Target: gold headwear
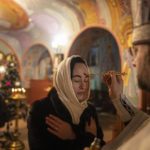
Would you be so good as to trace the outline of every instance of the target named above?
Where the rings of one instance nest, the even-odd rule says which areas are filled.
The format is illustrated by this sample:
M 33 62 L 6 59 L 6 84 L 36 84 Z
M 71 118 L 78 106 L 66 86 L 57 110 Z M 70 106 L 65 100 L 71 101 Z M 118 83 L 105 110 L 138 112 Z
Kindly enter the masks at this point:
M 133 22 L 133 31 L 132 40 L 133 44 L 139 44 L 150 43 L 150 1 L 148 0 L 132 0 L 131 2 L 131 6 Z

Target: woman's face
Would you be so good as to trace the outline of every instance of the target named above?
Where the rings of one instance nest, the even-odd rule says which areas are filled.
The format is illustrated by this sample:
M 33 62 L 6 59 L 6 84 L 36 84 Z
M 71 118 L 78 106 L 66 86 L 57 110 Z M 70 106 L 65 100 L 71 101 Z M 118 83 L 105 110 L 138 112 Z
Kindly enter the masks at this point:
M 86 68 L 85 64 L 81 63 L 76 63 L 78 64 L 75 64 L 73 71 L 72 82 L 73 88 L 77 98 L 78 98 L 79 102 L 81 102 L 88 98 L 89 94 L 88 95 L 89 89 L 89 75 L 87 67 Z

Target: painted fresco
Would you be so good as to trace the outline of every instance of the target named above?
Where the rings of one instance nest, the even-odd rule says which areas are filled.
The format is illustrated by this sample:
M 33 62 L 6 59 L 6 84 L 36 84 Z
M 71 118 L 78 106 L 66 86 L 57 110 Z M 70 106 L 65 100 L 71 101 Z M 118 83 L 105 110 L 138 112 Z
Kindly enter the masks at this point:
M 45 79 L 49 77 L 52 73 L 52 67 L 50 55 L 47 49 L 43 46 L 39 44 L 37 44 L 30 48 L 28 52 L 26 53 L 23 63 L 24 70 L 23 75 L 23 76 L 25 83 L 26 81 L 25 86 L 29 86 L 28 83 L 31 79 Z M 27 60 L 29 61 L 26 61 Z

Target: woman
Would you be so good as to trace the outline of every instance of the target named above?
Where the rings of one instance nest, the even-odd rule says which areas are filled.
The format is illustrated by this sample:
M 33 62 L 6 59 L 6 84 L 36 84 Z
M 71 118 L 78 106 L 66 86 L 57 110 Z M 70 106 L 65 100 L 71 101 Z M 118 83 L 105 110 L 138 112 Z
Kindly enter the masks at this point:
M 28 126 L 29 146 L 31 150 L 58 150 L 62 149 L 69 150 L 83 150 L 83 148 L 89 146 L 93 140 L 95 136 L 99 137 L 101 140 L 101 146 L 104 145 L 102 129 L 99 126 L 95 108 L 90 104 L 88 102 L 89 97 L 90 93 L 89 80 L 89 74 L 88 67 L 85 61 L 79 56 L 71 56 L 66 59 L 58 66 L 57 70 L 54 75 L 54 86 L 47 97 L 42 100 L 35 102 L 32 107 L 29 117 L 28 122 Z

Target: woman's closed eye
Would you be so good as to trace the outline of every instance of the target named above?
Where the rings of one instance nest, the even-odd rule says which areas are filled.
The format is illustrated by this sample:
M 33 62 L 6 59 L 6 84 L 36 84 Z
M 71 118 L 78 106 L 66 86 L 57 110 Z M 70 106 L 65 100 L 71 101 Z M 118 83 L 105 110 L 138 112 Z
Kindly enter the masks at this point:
M 80 77 L 73 77 L 72 80 L 73 82 L 80 83 L 82 82 L 82 78 Z M 85 77 L 83 80 L 83 82 L 89 82 L 89 77 Z

